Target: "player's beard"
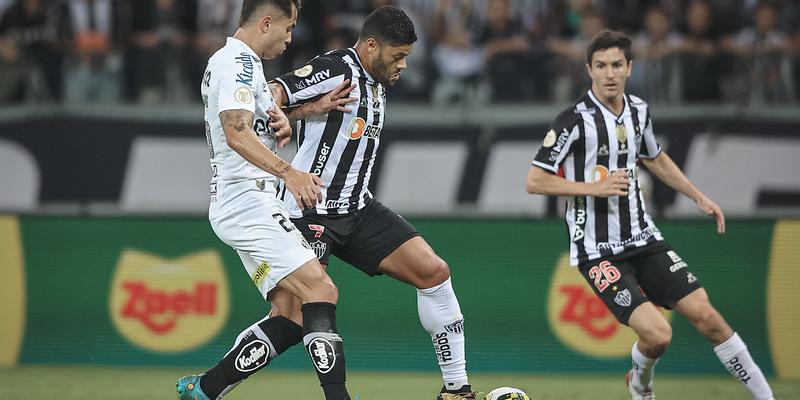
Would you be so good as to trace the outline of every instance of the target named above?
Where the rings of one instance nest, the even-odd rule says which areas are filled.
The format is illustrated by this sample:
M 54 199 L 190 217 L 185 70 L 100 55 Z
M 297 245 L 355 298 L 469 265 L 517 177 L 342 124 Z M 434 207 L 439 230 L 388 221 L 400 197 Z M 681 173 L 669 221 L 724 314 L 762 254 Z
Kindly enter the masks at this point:
M 385 86 L 392 86 L 393 84 L 389 78 L 388 67 L 384 61 L 382 55 L 382 48 L 379 55 L 375 61 L 372 66 L 372 70 L 376 72 L 375 77 L 377 81 Z

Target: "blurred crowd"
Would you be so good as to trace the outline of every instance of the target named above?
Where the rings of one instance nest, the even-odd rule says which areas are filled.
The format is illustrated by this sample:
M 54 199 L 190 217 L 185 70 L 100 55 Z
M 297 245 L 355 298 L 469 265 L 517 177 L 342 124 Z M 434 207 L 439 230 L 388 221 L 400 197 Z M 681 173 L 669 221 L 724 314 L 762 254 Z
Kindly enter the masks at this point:
M 393 97 L 444 105 L 457 103 L 570 102 L 588 87 L 585 48 L 590 37 L 605 27 L 628 32 L 634 39 L 634 71 L 627 90 L 654 103 L 734 103 L 750 105 L 796 103 L 800 94 L 800 1 L 791 0 L 304 0 L 299 23 L 287 53 L 277 60 L 264 63 L 269 76 L 299 67 L 321 51 L 354 45 L 362 19 L 375 7 L 391 3 L 406 10 L 417 26 L 419 40 Z M 0 0 L 0 103 L 43 102 L 137 103 L 144 104 L 199 102 L 199 83 L 207 59 L 237 28 L 242 0 Z

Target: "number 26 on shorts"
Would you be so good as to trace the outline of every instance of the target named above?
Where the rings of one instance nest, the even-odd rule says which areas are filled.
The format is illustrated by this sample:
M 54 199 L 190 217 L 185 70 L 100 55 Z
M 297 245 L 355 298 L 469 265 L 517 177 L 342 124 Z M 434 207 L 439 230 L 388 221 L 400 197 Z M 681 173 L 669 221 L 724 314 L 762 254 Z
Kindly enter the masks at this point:
M 598 266 L 594 266 L 590 269 L 588 274 L 590 279 L 593 279 L 595 287 L 597 288 L 598 292 L 602 293 L 609 285 L 617 281 L 621 278 L 621 274 L 618 268 L 614 266 L 608 261 L 602 261 Z

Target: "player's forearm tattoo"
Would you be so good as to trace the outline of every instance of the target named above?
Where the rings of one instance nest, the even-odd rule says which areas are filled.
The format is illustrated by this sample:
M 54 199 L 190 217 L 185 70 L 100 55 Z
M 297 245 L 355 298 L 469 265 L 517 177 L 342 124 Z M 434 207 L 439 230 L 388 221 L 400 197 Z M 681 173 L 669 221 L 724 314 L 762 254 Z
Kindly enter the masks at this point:
M 279 174 L 281 176 L 285 175 L 287 173 L 292 169 L 291 165 L 284 161 L 285 160 L 281 160 L 276 164 L 275 169 Z
M 254 114 L 246 110 L 228 110 L 220 113 L 221 123 L 224 129 L 229 128 L 239 133 L 245 132 L 253 127 L 253 122 Z

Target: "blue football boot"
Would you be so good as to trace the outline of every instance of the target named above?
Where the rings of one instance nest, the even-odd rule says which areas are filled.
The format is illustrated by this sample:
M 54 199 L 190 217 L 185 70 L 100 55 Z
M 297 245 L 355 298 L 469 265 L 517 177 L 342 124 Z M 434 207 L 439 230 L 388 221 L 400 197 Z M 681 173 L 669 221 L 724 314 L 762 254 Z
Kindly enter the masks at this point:
M 177 396 L 178 400 L 211 400 L 202 390 L 200 386 L 200 380 L 203 375 L 189 375 L 181 378 L 176 382 Z

